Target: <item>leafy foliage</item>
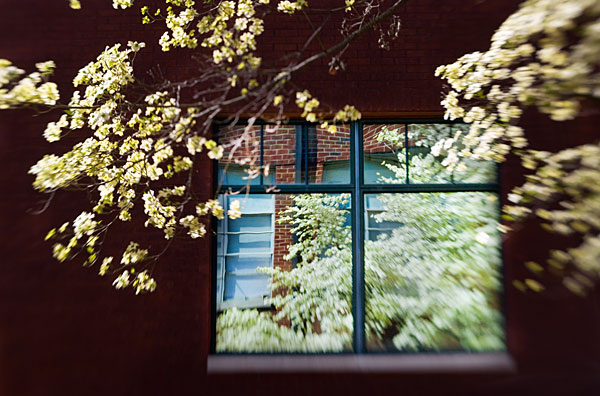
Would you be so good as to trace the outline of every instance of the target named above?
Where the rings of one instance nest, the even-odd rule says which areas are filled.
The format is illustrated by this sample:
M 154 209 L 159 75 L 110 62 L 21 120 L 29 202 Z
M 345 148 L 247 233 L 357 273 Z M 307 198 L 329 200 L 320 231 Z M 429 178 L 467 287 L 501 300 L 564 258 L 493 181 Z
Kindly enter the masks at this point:
M 53 256 L 61 261 L 82 257 L 85 266 L 99 265 L 100 276 L 112 275 L 115 288 L 133 287 L 137 293 L 154 290 L 157 284 L 151 276 L 154 265 L 178 235 L 199 238 L 205 236 L 208 213 L 220 219 L 226 209 L 232 218 L 240 215 L 239 207 L 222 208 L 216 199 L 198 200 L 201 187 L 194 184 L 193 175 L 202 151 L 211 159 L 221 159 L 226 148 L 232 159 L 235 151 L 248 142 L 252 124 L 268 112 L 276 115 L 269 120 L 279 126 L 285 121 L 284 109 L 288 104 L 297 105 L 304 118 L 312 122 L 344 122 L 360 118 L 360 114 L 351 104 L 336 110 L 322 111 L 322 105 L 308 90 L 288 84 L 295 72 L 320 59 L 331 56 L 334 69 L 342 64 L 340 57 L 354 40 L 392 15 L 403 1 L 399 0 L 384 6 L 385 0 L 346 0 L 330 10 L 341 15 L 342 39 L 331 47 L 308 51 L 309 44 L 318 37 L 326 22 L 303 1 L 236 0 L 224 1 L 165 0 L 163 10 L 140 6 L 141 24 L 163 24 L 164 32 L 156 44 L 165 52 L 175 48 L 184 48 L 193 52 L 189 58 L 197 62 L 198 74 L 184 81 L 172 82 L 155 73 L 142 82 L 134 72 L 135 56 L 147 46 L 142 42 L 110 45 L 77 73 L 73 80 L 74 93 L 68 103 L 60 103 L 58 87 L 48 80 L 54 68 L 52 61 L 36 64 L 38 70 L 28 75 L 7 60 L 0 60 L 0 109 L 28 107 L 65 110 L 58 119 L 48 124 L 43 134 L 48 143 L 58 142 L 68 134 L 79 140 L 62 155 L 47 154 L 29 170 L 35 177 L 34 188 L 49 195 L 48 204 L 58 190 L 85 190 L 90 198 L 91 209 L 82 212 L 76 219 L 50 231 L 47 238 L 54 241 Z M 283 55 L 281 59 L 263 59 L 256 54 L 257 44 L 264 31 L 264 18 L 270 14 L 284 19 L 296 13 L 305 19 L 310 26 L 317 15 L 323 24 L 309 36 L 301 50 Z M 167 241 L 158 251 L 150 252 L 132 240 L 121 247 L 122 259 L 117 259 L 103 249 L 104 240 L 115 224 L 133 222 L 137 220 L 161 232 Z M 224 147 L 208 137 L 216 120 L 235 125 L 242 115 L 249 116 L 247 132 Z M 113 9 L 125 9 L 133 6 L 134 0 L 112 0 Z M 249 175 L 257 176 L 268 171 L 250 163 Z M 133 246 L 145 253 L 130 261 Z M 77 0 L 68 0 L 71 8 L 80 9 L 83 5 Z M 248 165 L 248 159 L 235 157 L 239 165 Z M 334 133 L 335 124 L 328 128 Z
M 578 235 L 582 245 L 567 251 L 553 252 L 547 262 L 552 270 L 570 268 L 563 273 L 565 286 L 579 294 L 592 287 L 600 272 L 600 260 L 598 191 L 594 187 L 600 179 L 600 167 L 597 160 L 598 141 L 552 153 L 528 149 L 528 141 L 522 128 L 517 125 L 525 108 L 533 106 L 556 122 L 572 119 L 580 114 L 582 107 L 596 109 L 600 95 L 600 4 L 593 0 L 560 1 L 556 0 L 528 0 L 502 24 L 492 38 L 491 47 L 486 51 L 467 54 L 451 64 L 439 67 L 436 73 L 449 82 L 451 89 L 442 102 L 446 109 L 446 117 L 450 119 L 462 118 L 472 124 L 459 146 L 451 139 L 440 140 L 434 148 L 435 153 L 446 155 L 445 162 L 452 168 L 463 159 L 492 159 L 501 163 L 511 151 L 522 157 L 524 167 L 535 172 L 527 178 L 527 183 L 513 191 L 509 198 L 514 204 L 504 208 L 508 219 L 522 220 L 532 214 L 547 223 L 544 228 L 565 235 Z M 522 289 L 542 290 L 540 284 L 532 279 L 515 284 Z M 528 267 L 540 272 L 544 268 L 534 263 Z

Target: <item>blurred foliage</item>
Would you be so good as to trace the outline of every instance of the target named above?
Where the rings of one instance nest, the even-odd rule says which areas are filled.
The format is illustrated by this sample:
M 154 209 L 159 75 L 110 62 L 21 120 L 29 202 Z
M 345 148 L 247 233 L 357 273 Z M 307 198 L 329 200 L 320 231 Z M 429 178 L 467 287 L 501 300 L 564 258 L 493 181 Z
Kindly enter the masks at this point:
M 497 197 L 493 194 L 477 192 L 446 193 L 377 194 L 377 198 L 386 209 L 374 215 L 375 221 L 396 224 L 389 234 L 380 234 L 376 240 L 365 240 L 366 328 L 368 349 L 489 351 L 503 349 L 504 343 L 501 314 L 498 301 L 500 289 L 500 244 L 497 219 L 499 212 Z M 239 310 L 234 309 L 224 312 L 217 320 L 217 351 L 256 352 L 295 351 L 316 352 L 352 350 L 352 270 L 351 229 L 347 222 L 350 195 L 307 194 L 294 196 L 294 204 L 279 214 L 279 222 L 289 224 L 297 240 L 289 249 L 288 259 L 298 257 L 298 265 L 291 272 L 276 268 L 264 270 L 272 274 L 274 295 L 271 301 L 276 311 Z M 414 177 L 433 174 L 443 174 L 448 170 L 425 151 L 412 157 Z M 472 166 L 463 172 L 464 179 L 476 178 L 490 170 L 488 164 L 480 163 L 482 167 Z M 399 165 L 387 165 L 401 179 L 405 172 L 404 149 L 397 152 Z M 383 129 L 382 133 L 392 137 L 399 131 Z M 431 128 L 422 128 L 420 133 L 431 132 Z M 292 325 L 279 325 L 288 322 Z

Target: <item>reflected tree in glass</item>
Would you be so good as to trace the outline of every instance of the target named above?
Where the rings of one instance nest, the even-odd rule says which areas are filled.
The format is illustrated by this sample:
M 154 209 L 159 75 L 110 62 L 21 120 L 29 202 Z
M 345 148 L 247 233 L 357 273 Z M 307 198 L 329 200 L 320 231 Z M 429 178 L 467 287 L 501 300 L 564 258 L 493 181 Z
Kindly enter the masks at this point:
M 501 285 L 497 195 L 485 192 L 366 194 L 365 205 L 366 234 L 365 249 L 366 321 L 367 351 L 456 350 L 485 351 L 504 349 L 504 337 L 499 300 Z M 217 321 L 217 350 L 240 352 L 337 352 L 352 349 L 351 277 L 352 265 L 351 232 L 348 219 L 349 195 L 306 194 L 295 196 L 292 204 L 278 215 L 278 222 L 288 224 L 296 240 L 288 248 L 287 259 L 297 261 L 294 268 L 286 271 L 276 267 L 266 271 L 272 275 L 273 310 L 267 311 L 230 309 L 220 315 Z M 412 151 L 409 162 L 410 172 L 415 181 L 448 183 L 451 176 L 432 154 L 426 139 L 420 139 L 416 127 L 412 139 L 423 143 L 424 149 Z M 389 171 L 380 182 L 402 183 L 406 172 L 406 154 L 401 147 L 396 163 L 381 163 Z M 490 180 L 490 166 L 484 163 L 473 163 L 460 173 L 461 180 L 471 182 Z

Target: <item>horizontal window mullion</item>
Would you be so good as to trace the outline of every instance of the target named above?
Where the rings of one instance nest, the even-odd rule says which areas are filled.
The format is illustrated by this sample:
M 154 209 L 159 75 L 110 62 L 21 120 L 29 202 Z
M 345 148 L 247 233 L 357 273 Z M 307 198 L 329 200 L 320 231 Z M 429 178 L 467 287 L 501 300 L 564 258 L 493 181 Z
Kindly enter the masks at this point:
M 253 270 L 240 270 L 226 271 L 226 275 L 229 275 L 239 277 L 250 277 L 258 275 L 263 275 L 267 278 L 268 274 L 261 272 L 260 272 L 255 269 Z M 270 268 L 268 267 L 259 267 L 262 268 Z
M 483 184 L 373 184 L 360 186 L 361 192 L 366 193 L 408 193 L 431 192 L 500 192 L 500 186 L 495 183 L 485 183 Z
M 266 251 L 268 252 L 254 252 L 234 253 L 227 253 L 224 255 L 219 255 L 219 257 L 226 256 L 271 256 L 273 253 L 270 251 Z
M 231 232 L 229 231 L 224 233 L 222 232 L 217 233 L 220 235 L 235 235 L 254 234 L 272 234 L 275 232 L 273 231 L 252 231 L 254 232 L 249 231 Z
M 237 191 L 240 190 L 254 194 L 291 194 L 314 193 L 350 193 L 354 190 L 352 185 L 325 185 L 315 184 L 313 185 L 278 185 L 273 187 L 269 186 L 249 186 L 245 185 L 227 186 L 222 186 L 218 192 L 219 193 L 223 193 L 229 190 Z

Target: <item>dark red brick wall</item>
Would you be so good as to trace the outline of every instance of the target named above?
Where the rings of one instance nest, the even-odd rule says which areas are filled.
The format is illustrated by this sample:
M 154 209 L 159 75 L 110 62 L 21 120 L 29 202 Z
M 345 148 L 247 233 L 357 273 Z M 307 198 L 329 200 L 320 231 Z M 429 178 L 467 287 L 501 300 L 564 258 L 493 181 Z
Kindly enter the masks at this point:
M 57 114 L 32 115 L 30 111 L 0 112 L 1 255 L 0 298 L 0 395 L 208 395 L 276 395 L 453 394 L 504 394 L 583 395 L 599 393 L 600 318 L 598 293 L 582 299 L 565 292 L 556 280 L 548 279 L 548 292 L 539 295 L 523 294 L 508 286 L 505 294 L 509 348 L 519 367 L 515 375 L 348 375 L 340 374 L 207 376 L 205 370 L 210 341 L 210 240 L 175 243 L 156 273 L 159 289 L 147 297 L 133 297 L 130 292 L 117 292 L 93 271 L 72 263 L 56 263 L 50 256 L 50 245 L 42 240 L 48 230 L 79 213 L 84 195 L 58 193 L 47 212 L 35 216 L 31 214 L 43 198 L 32 190 L 28 169 L 45 153 L 68 149 L 63 145 L 48 145 L 41 136 L 46 123 Z M 292 81 L 335 108 L 351 102 L 367 117 L 402 116 L 439 116 L 442 83 L 432 75 L 437 65 L 449 62 L 466 52 L 486 48 L 493 30 L 516 6 L 517 0 L 408 0 L 401 10 L 403 29 L 389 52 L 376 49 L 375 35 L 368 34 L 346 52 L 347 70 L 330 76 L 325 60 L 293 77 Z M 75 73 L 106 46 L 118 41 L 158 39 L 157 29 L 140 26 L 138 11 L 113 11 L 109 0 L 82 0 L 84 9 L 77 14 L 67 8 L 67 1 L 4 0 L 0 17 L 0 55 L 30 70 L 37 61 L 53 59 L 58 63 L 57 81 L 67 85 Z M 556 240 L 530 223 L 505 238 L 504 249 L 507 282 L 525 275 L 522 262 L 542 258 Z M 597 138 L 597 121 L 586 117 L 571 123 L 553 124 L 532 113 L 527 120 L 528 129 L 539 132 L 533 140 L 539 147 L 551 149 Z M 305 22 L 295 20 L 265 32 L 261 52 L 266 59 L 298 47 L 296 39 L 311 32 Z M 165 57 L 155 48 L 141 57 L 141 66 L 161 65 L 161 71 L 174 79 L 195 73 L 187 51 L 176 51 Z M 522 173 L 513 159 L 502 168 L 503 193 L 522 180 Z M 195 175 L 206 199 L 211 195 L 212 163 L 204 161 Z M 339 35 L 332 26 L 327 32 L 326 44 L 332 44 Z M 126 237 L 146 235 L 142 225 Z

